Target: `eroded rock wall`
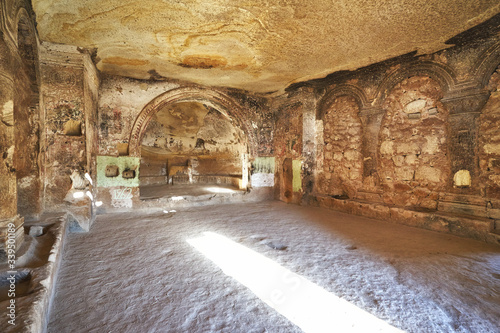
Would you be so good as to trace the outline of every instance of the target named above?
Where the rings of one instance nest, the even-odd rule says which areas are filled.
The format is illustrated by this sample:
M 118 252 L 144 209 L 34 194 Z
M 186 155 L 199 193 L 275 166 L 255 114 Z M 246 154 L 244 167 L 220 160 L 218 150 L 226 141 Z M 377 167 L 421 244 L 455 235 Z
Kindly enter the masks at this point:
M 45 115 L 44 133 L 46 141 L 45 178 L 45 207 L 49 210 L 57 210 L 64 205 L 64 199 L 72 186 L 72 182 L 70 176 L 75 170 L 81 173 L 87 172 L 86 129 L 84 99 L 84 83 L 83 67 L 81 62 L 80 55 L 75 48 L 62 53 L 73 61 L 65 64 L 59 63 L 57 59 L 53 59 L 54 51 L 57 55 L 61 51 L 45 50 L 42 54 L 41 64 L 42 84 L 42 91 L 44 103 Z
M 106 157 L 113 157 L 117 159 L 115 164 L 128 157 L 138 157 L 140 162 L 135 165 L 126 164 L 135 177 L 139 177 L 143 184 L 158 184 L 168 182 L 170 173 L 187 174 L 185 178 L 190 180 L 189 174 L 203 182 L 233 181 L 242 188 L 249 186 L 250 174 L 250 164 L 255 158 L 272 156 L 273 148 L 274 115 L 269 111 L 268 98 L 232 89 L 212 89 L 191 84 L 166 80 L 135 80 L 112 76 L 103 76 L 99 92 L 99 104 L 98 155 L 104 160 L 109 161 Z M 105 198 L 104 207 L 115 207 L 122 206 L 122 193 L 127 193 L 127 208 L 139 204 L 139 189 L 135 188 L 140 182 L 124 182 L 121 168 L 115 175 L 107 177 L 106 186 L 98 185 L 100 198 Z M 203 114 L 192 114 L 192 107 L 204 110 Z M 106 166 L 98 166 L 98 170 L 106 170 Z M 109 165 L 110 169 L 118 165 Z

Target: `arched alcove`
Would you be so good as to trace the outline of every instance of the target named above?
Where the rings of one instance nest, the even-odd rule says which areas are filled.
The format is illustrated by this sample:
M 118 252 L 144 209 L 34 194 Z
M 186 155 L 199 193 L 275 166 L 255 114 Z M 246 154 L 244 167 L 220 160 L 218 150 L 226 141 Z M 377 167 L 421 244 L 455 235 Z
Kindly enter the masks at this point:
M 357 189 L 361 188 L 362 183 L 363 171 L 362 138 L 362 125 L 358 116 L 359 110 L 359 103 L 355 97 L 347 95 L 342 95 L 335 98 L 328 103 L 328 107 L 322 112 L 323 130 L 323 152 L 319 162 L 317 188 L 318 192 L 328 195 L 354 197 Z
M 448 150 L 447 133 L 448 112 L 441 101 L 443 93 L 440 83 L 428 76 L 412 76 L 396 84 L 388 93 L 382 106 L 385 113 L 381 126 L 379 137 L 379 162 L 378 171 L 384 190 L 384 200 L 390 204 L 435 209 L 437 208 L 437 193 L 447 186 L 451 170 L 450 161 L 447 155 Z

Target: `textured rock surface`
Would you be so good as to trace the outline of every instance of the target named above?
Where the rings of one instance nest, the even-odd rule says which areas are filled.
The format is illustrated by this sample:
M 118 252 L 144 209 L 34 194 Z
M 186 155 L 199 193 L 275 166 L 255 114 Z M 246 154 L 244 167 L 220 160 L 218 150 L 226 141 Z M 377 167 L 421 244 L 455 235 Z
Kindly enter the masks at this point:
M 362 132 L 361 123 L 357 115 L 359 111 L 358 106 L 353 98 L 348 96 L 342 96 L 333 103 L 324 117 L 324 130 L 323 134 L 324 142 L 324 151 L 323 170 L 320 170 L 318 185 L 319 192 L 330 195 L 345 195 L 353 197 L 357 188 L 361 187 L 362 177 L 362 167 L 361 140 Z
M 353 2 L 347 0 L 331 2 L 323 0 L 315 2 L 254 0 L 236 4 L 228 1 L 170 1 L 150 0 L 127 2 L 119 0 L 92 0 L 81 2 L 66 0 L 34 0 L 33 5 L 37 15 L 38 29 L 41 40 L 97 49 L 98 68 L 106 72 L 138 78 L 157 78 L 162 76 L 192 81 L 207 85 L 227 86 L 262 92 L 280 90 L 290 83 L 320 77 L 338 70 L 353 69 L 416 50 L 424 54 L 446 48 L 444 42 L 455 35 L 489 18 L 500 11 L 500 4 L 495 0 L 478 1 L 460 0 L 455 1 L 427 0 L 402 1 L 398 0 Z
M 383 183 L 385 191 L 384 197 L 386 202 L 392 204 L 412 206 L 419 206 L 430 209 L 435 209 L 437 196 L 435 192 L 443 189 L 447 184 L 447 176 L 450 171 L 450 164 L 447 158 L 446 123 L 448 112 L 441 103 L 442 93 L 438 84 L 433 80 L 427 77 L 413 77 L 400 82 L 391 92 L 383 105 L 386 112 L 382 125 L 380 136 L 380 167 L 379 174 Z M 417 110 L 414 106 L 420 106 Z

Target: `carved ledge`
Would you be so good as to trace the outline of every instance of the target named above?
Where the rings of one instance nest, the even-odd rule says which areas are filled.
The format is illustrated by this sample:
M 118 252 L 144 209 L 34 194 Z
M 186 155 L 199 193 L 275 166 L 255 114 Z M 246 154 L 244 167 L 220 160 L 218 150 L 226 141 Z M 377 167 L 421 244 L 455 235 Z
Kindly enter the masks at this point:
M 482 109 L 486 103 L 490 95 L 489 91 L 483 89 L 473 88 L 467 88 L 465 89 L 457 90 L 448 92 L 444 98 L 441 101 L 447 108 L 451 116 L 459 114 L 470 114 L 475 113 L 480 114 Z

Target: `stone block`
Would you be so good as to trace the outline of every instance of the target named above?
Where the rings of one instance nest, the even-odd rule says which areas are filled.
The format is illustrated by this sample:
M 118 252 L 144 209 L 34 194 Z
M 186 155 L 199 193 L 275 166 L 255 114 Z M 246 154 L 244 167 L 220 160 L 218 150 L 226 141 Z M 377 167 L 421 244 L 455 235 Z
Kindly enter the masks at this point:
M 460 171 L 456 172 L 453 178 L 454 184 L 454 186 L 459 187 L 470 187 L 471 185 L 471 176 L 469 171 L 467 170 L 458 170 Z

